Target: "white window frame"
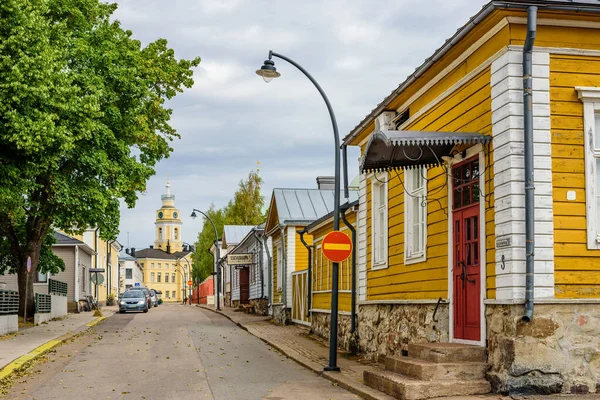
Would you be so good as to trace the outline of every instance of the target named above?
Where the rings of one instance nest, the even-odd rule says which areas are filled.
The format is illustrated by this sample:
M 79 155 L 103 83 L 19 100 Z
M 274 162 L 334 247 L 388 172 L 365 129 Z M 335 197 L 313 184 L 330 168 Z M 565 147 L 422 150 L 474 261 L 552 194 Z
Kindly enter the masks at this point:
M 596 222 L 600 211 L 597 205 L 597 198 L 600 194 L 600 189 L 596 186 L 599 172 L 596 167 L 596 160 L 600 159 L 600 151 L 595 150 L 595 140 L 597 127 L 595 122 L 596 116 L 600 115 L 600 87 L 576 87 L 575 89 L 578 93 L 579 98 L 583 103 L 584 131 L 585 161 L 585 176 L 586 210 L 587 248 L 591 250 L 596 250 L 600 249 L 600 228 Z
M 370 175 L 371 181 L 371 197 L 372 201 L 371 214 L 371 241 L 372 239 L 371 247 L 372 251 L 371 258 L 371 269 L 374 270 L 384 269 L 388 267 L 389 225 L 388 217 L 389 209 L 389 199 L 388 184 L 389 176 L 387 172 L 383 172 Z M 383 238 L 383 256 L 378 258 L 379 248 L 376 243 L 381 231 Z M 379 189 L 382 185 L 384 187 L 385 199 L 379 199 Z M 383 222 L 384 226 L 379 227 L 379 212 L 383 212 Z
M 427 171 L 422 168 L 404 169 L 404 185 L 405 189 L 408 193 L 404 193 L 404 264 L 407 265 L 426 261 L 427 245 L 427 206 L 423 207 L 421 203 L 427 198 L 427 179 L 424 179 L 426 175 Z M 421 251 L 414 251 L 412 245 L 415 234 L 415 228 L 417 224 L 421 224 L 420 234 L 418 239 L 421 246 Z M 420 211 L 419 222 L 411 212 L 414 207 L 416 201 Z M 420 187 L 416 187 L 416 181 L 419 176 L 423 178 L 423 185 Z
M 155 273 L 153 272 L 151 272 L 150 277 L 151 283 L 154 283 L 155 281 Z
M 276 246 L 277 252 L 277 281 L 276 279 L 277 287 L 277 291 L 280 292 L 282 291 L 282 277 L 283 265 L 282 248 L 281 244 L 277 244 Z

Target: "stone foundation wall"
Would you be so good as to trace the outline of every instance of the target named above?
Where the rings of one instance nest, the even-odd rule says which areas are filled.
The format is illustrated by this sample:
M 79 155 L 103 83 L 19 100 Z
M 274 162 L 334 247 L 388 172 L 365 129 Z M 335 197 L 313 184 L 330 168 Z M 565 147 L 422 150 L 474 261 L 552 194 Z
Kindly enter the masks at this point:
M 286 325 L 291 323 L 291 310 L 288 308 L 284 308 L 283 305 L 273 305 L 273 320 L 277 323 L 282 325 Z
M 254 307 L 254 313 L 258 315 L 265 316 L 269 315 L 268 314 L 269 308 L 269 304 L 268 299 L 250 299 L 250 305 L 251 303 Z
M 375 359 L 380 355 L 399 355 L 406 351 L 408 343 L 449 342 L 449 311 L 448 304 L 441 303 L 435 316 L 437 322 L 433 321 L 433 313 L 437 304 L 383 304 L 363 305 L 359 306 L 358 323 L 359 349 L 369 357 Z
M 338 316 L 338 347 L 346 350 L 352 353 L 358 353 L 357 331 L 354 335 L 350 333 L 351 323 L 351 319 L 350 315 L 340 314 Z M 311 312 L 311 332 L 328 340 L 330 336 L 330 319 L 331 315 L 329 313 L 315 312 Z
M 231 307 L 234 308 L 238 308 L 240 305 L 240 301 L 238 300 L 233 300 L 231 304 Z
M 515 394 L 585 393 L 600 392 L 600 304 L 536 304 L 533 320 L 529 323 L 522 323 L 523 305 L 488 305 L 486 310 L 488 345 L 488 362 L 490 366 L 488 377 L 495 392 Z

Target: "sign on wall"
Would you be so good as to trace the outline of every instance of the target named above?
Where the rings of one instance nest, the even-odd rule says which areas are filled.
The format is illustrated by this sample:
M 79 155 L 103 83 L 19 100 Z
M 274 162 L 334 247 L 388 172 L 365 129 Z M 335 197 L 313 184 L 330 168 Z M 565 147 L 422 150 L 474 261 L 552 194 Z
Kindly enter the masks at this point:
M 253 262 L 253 254 L 228 254 L 227 257 L 227 264 L 232 265 L 245 265 L 252 264 Z

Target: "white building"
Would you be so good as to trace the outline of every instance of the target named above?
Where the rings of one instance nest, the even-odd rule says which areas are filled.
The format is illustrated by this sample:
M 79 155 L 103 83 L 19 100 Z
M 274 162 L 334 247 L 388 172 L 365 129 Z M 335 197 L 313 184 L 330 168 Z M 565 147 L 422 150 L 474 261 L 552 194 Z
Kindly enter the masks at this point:
M 129 249 L 124 252 L 120 251 L 119 256 L 120 280 L 120 292 L 121 292 L 135 286 L 143 286 L 143 270 L 141 265 L 134 256 L 130 254 Z

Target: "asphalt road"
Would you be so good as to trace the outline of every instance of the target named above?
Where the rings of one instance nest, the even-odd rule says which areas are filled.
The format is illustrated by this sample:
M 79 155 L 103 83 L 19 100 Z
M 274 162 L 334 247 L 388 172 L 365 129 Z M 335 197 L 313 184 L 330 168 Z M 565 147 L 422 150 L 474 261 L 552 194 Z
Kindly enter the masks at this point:
M 357 397 L 298 365 L 220 315 L 191 306 L 162 305 L 146 314 L 116 314 L 89 331 L 87 335 L 61 346 L 48 356 L 48 360 L 32 368 L 32 373 L 20 378 L 5 397 L 9 399 L 79 399 L 207 399 L 228 400 L 259 399 L 278 400 L 353 399 Z

